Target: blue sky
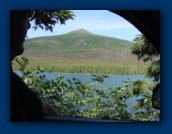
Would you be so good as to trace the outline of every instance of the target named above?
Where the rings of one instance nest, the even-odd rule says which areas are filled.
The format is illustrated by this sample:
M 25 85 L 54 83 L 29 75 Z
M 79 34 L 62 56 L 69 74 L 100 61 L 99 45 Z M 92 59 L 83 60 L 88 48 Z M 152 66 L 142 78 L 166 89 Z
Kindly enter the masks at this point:
M 65 25 L 57 24 L 56 25 L 54 28 L 53 33 L 49 31 L 41 30 L 40 28 L 35 31 L 33 30 L 35 29 L 29 29 L 27 34 L 28 38 L 32 38 L 46 36 L 51 36 L 56 35 L 65 34 L 69 32 L 74 30 L 83 29 L 87 30 L 92 33 L 95 34 L 112 37 L 123 39 L 131 41 L 134 39 L 137 34 L 140 34 L 140 32 L 131 24 L 121 17 L 117 15 L 106 10 L 72 10 L 76 17 L 74 17 L 74 20 L 68 20 Z

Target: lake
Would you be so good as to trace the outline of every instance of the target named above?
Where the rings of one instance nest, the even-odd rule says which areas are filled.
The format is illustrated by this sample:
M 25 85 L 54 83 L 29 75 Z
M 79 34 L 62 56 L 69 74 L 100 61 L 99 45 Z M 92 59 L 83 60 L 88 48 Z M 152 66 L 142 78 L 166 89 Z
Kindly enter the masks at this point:
M 116 87 L 123 86 L 124 84 L 123 80 L 124 81 L 129 80 L 135 82 L 133 81 L 140 80 L 149 79 L 144 76 L 138 76 L 122 75 L 109 75 L 109 77 L 103 80 L 105 81 L 102 83 L 101 84 L 102 87 Z M 59 73 L 61 74 L 49 73 L 40 73 L 45 75 L 47 79 L 52 80 L 50 79 L 55 79 L 60 75 L 64 76 L 64 82 L 67 83 L 67 80 L 65 79 L 70 79 L 71 81 L 73 77 L 74 78 L 78 79 L 84 83 L 88 83 L 88 82 L 92 81 L 93 76 L 92 76 L 88 74 L 67 74 Z M 134 104 L 135 104 L 136 100 L 137 99 L 141 97 L 142 96 L 138 96 L 140 97 L 130 98 L 126 101 L 127 107 L 127 111 L 131 113 L 131 114 L 135 114 L 133 113 L 137 112 L 131 109 Z M 20 77 L 21 73 L 22 72 L 16 72 Z
M 140 80 L 149 79 L 142 75 L 133 76 L 129 75 L 109 75 L 109 77 L 103 80 L 105 81 L 101 84 L 102 86 L 103 87 L 116 87 L 124 85 L 124 82 L 122 82 L 128 80 L 133 81 Z M 74 78 L 78 79 L 84 83 L 87 83 L 92 81 L 93 76 L 92 76 L 88 74 L 65 74 L 61 73 L 57 74 L 53 73 L 49 73 L 45 72 L 47 73 L 40 73 L 43 74 L 47 77 L 47 79 L 51 80 L 49 79 L 54 79 L 58 78 L 56 77 L 60 75 L 64 76 L 64 81 L 67 82 L 66 78 L 67 79 L 71 79 L 70 80 L 73 78 Z M 20 75 L 21 75 L 21 72 L 16 71 L 17 74 Z

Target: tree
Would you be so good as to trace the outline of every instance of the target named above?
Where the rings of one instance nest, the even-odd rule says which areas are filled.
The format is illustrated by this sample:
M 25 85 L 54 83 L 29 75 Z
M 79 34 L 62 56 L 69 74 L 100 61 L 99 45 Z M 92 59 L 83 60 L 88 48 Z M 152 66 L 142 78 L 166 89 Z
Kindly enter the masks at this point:
M 70 19 L 73 19 L 75 16 L 72 11 L 68 10 L 28 10 L 30 13 L 30 20 L 28 21 L 34 21 L 34 26 L 32 28 L 36 29 L 35 30 L 39 27 L 39 28 L 44 29 L 47 31 L 50 30 L 52 33 L 53 31 L 53 25 L 54 27 L 56 23 L 65 24 L 66 21 Z
M 149 67 L 147 68 L 147 72 L 146 76 L 151 77 L 153 77 L 155 81 L 158 81 L 160 78 L 160 53 L 148 39 L 144 36 L 140 34 L 135 37 L 137 38 L 134 38 L 133 43 L 134 41 L 134 45 L 131 48 L 131 50 L 132 54 L 136 55 L 138 58 L 138 60 L 142 60 L 141 59 L 145 62 L 146 62 L 150 61 L 151 63 Z

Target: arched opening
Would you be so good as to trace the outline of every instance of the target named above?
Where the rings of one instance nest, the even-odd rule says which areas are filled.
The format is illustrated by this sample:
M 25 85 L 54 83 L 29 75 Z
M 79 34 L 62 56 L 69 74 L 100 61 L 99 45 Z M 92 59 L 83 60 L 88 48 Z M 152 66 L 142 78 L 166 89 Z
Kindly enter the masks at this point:
M 122 75 L 121 72 L 126 75 L 133 75 L 127 70 L 130 68 L 135 74 L 136 70 L 133 65 L 133 64 L 128 58 L 132 59 L 129 54 L 129 51 L 123 49 L 131 42 L 123 40 L 113 39 L 110 37 L 105 37 L 91 33 L 84 29 L 78 30 L 62 35 L 42 38 L 27 39 L 25 47 L 27 48 L 24 55 L 30 55 L 31 58 L 36 61 L 37 59 L 40 61 L 48 56 L 47 61 L 43 61 L 42 65 L 51 66 L 52 73 L 59 66 L 65 64 L 66 68 L 61 67 L 61 71 L 65 71 L 67 67 L 67 73 L 73 73 L 71 70 L 75 73 L 77 68 L 82 74 L 83 69 L 86 73 L 92 74 L 84 68 L 87 66 L 90 71 L 96 71 L 92 73 L 93 74 L 111 74 L 115 67 L 119 74 L 116 72 L 113 74 Z M 109 119 L 130 120 L 129 115 L 126 110 L 124 110 L 126 106 L 123 102 L 123 98 L 121 100 L 119 96 L 115 96 L 116 94 L 120 94 L 118 91 L 126 90 L 130 85 L 126 82 L 124 87 L 117 88 L 121 90 L 116 90 L 112 91 L 111 88 L 91 91 L 86 89 L 91 86 L 85 88 L 84 84 L 89 82 L 89 81 L 82 84 L 80 80 L 72 78 L 72 82 L 68 77 L 65 82 L 61 81 L 61 75 L 58 80 L 62 84 L 58 91 L 63 97 L 60 98 L 65 100 L 59 104 L 58 101 L 52 104 L 58 107 L 63 107 L 67 114 L 65 116 L 71 117 L 72 113 L 74 115 L 72 117 L 80 117 L 80 115 L 84 115 L 82 117 L 90 117 L 97 119 Z M 128 20 L 140 30 L 144 33 L 144 34 L 153 44 L 157 44 L 157 50 L 159 47 L 159 41 L 157 29 L 158 24 L 154 27 L 147 25 L 148 21 L 142 21 L 146 18 L 138 17 L 143 13 L 139 13 L 124 11 L 110 11 L 116 13 Z M 113 100 L 109 100 L 109 97 L 113 98 L 114 96 L 117 98 L 119 99 L 118 103 L 122 106 L 117 113 L 122 113 L 123 116 L 119 117 L 115 115 L 115 111 L 118 107 L 117 103 Z M 107 76 L 105 75 L 100 77 L 98 76 L 94 76 L 93 81 L 100 82 Z M 51 95 L 56 94 L 55 87 L 54 86 L 52 90 L 45 91 L 51 99 Z M 67 85 L 68 89 L 71 89 L 71 92 L 67 92 L 64 90 L 66 86 L 66 81 L 70 85 Z M 57 42 L 59 48 L 63 49 L 56 49 L 54 42 Z M 126 92 L 126 93 L 123 97 L 127 98 L 130 92 Z M 119 46 L 115 49 L 111 46 L 117 44 Z M 73 67 L 69 72 L 70 65 L 74 64 Z M 74 86 L 78 89 L 79 92 L 74 91 Z M 75 42 L 70 41 L 66 39 L 78 40 Z M 80 97 L 80 101 L 76 100 L 76 96 Z M 110 65 L 112 70 L 109 71 L 107 69 Z M 132 66 L 127 68 L 127 64 L 132 64 Z M 78 61 L 82 62 L 79 67 L 76 65 L 80 63 Z M 130 63 L 124 64 L 124 60 Z M 93 68 L 97 63 L 97 69 Z M 109 92 L 115 92 L 115 94 L 109 94 Z M 62 39 L 66 43 L 62 44 Z M 35 54 L 31 53 L 31 51 L 35 51 Z M 53 65 L 53 64 L 57 63 L 57 66 Z M 78 110 L 80 114 L 76 114 Z M 73 48 L 72 44 L 76 45 Z M 65 63 L 60 62 L 65 60 Z M 104 93 L 104 90 L 109 91 Z M 104 96 L 97 96 L 102 94 Z M 96 101 L 99 103 L 92 103 Z M 75 108 L 77 104 L 79 107 Z M 100 42 L 104 42 L 101 45 Z M 99 49 L 98 46 L 102 46 Z M 112 65 L 109 63 L 115 63 Z M 84 92 L 81 90 L 84 88 Z M 147 102 L 146 98 L 144 101 Z M 85 60 L 83 62 L 82 58 Z M 53 61 L 50 63 L 51 59 Z M 139 71 L 143 69 L 138 69 Z M 80 111 L 85 111 L 81 113 Z M 108 114 L 110 116 L 107 118 Z M 43 48 L 44 50 L 39 49 Z M 72 59 L 75 58 L 75 61 Z M 64 48 L 61 46 L 65 46 Z M 61 53 L 61 55 L 57 54 Z M 59 56 L 57 59 L 57 55 Z M 116 58 L 114 61 L 114 57 Z M 59 60 L 61 57 L 61 61 Z M 118 64 L 122 64 L 121 66 Z M 117 67 L 114 65 L 118 65 Z M 110 105 L 110 107 L 106 107 Z M 68 115 L 68 111 L 70 114 Z M 55 39 L 58 38 L 58 40 Z M 109 62 L 106 61 L 109 60 Z M 70 99 L 73 98 L 73 100 Z

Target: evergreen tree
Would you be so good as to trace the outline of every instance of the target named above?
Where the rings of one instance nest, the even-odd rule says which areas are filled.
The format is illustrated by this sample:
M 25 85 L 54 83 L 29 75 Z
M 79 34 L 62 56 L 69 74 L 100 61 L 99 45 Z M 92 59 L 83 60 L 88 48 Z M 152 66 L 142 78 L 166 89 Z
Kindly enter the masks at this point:
M 134 41 L 134 45 L 131 48 L 131 50 L 132 54 L 136 55 L 138 58 L 138 60 L 142 60 L 141 59 L 145 62 L 149 62 L 150 61 L 151 63 L 149 67 L 147 68 L 147 72 L 146 76 L 151 77 L 153 77 L 155 81 L 159 81 L 160 77 L 160 53 L 148 39 L 144 36 L 140 34 L 135 37 L 137 38 L 134 38 L 133 43 Z

